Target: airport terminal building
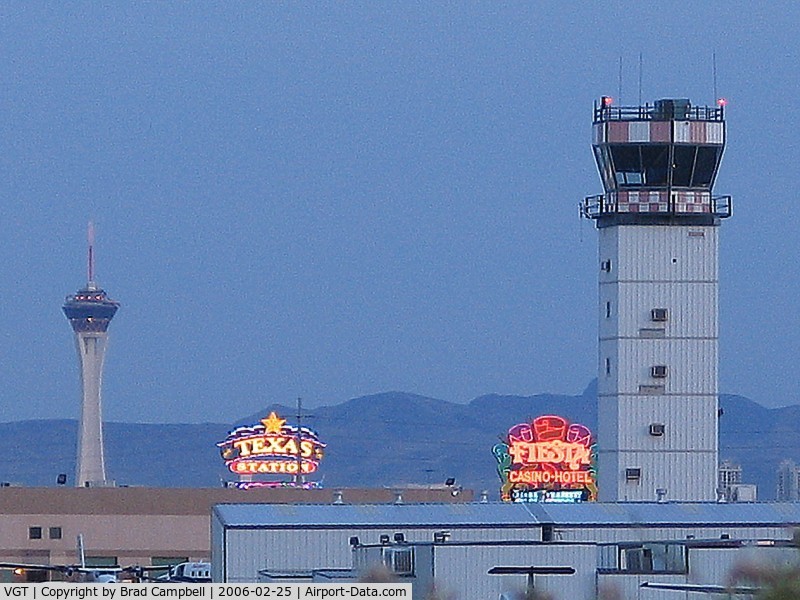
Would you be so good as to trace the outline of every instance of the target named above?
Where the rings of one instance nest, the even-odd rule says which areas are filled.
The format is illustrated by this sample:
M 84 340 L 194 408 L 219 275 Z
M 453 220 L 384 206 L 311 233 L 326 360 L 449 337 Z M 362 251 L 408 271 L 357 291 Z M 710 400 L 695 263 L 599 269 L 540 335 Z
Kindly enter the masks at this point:
M 434 588 L 461 600 L 496 598 L 524 591 L 528 586 L 550 593 L 555 599 L 594 599 L 604 590 L 614 590 L 626 599 L 676 598 L 676 592 L 648 587 L 659 584 L 722 585 L 736 566 L 743 564 L 797 564 L 797 549 L 792 542 L 795 527 L 800 526 L 800 504 L 656 503 L 583 503 L 579 504 L 479 503 L 464 504 L 275 506 L 271 505 L 215 505 L 211 522 L 212 578 L 218 582 L 345 581 L 371 576 L 377 566 L 388 570 L 401 580 L 414 583 L 414 598 L 425 598 Z

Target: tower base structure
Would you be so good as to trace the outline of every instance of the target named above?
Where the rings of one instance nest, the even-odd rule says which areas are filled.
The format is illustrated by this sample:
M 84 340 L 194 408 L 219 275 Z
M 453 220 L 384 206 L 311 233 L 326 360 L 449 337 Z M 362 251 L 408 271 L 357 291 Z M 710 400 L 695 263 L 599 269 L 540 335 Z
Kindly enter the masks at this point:
M 623 501 L 667 499 L 693 501 L 716 500 L 718 420 L 717 377 L 718 353 L 717 298 L 718 227 L 711 225 L 615 225 L 599 229 L 601 266 L 599 289 L 600 306 L 598 400 L 598 479 L 600 501 Z

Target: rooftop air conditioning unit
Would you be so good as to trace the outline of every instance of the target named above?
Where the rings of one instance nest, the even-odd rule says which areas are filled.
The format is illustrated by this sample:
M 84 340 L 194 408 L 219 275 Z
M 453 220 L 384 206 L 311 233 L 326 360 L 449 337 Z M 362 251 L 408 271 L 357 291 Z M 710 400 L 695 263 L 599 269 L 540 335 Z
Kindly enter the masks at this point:
M 691 112 L 691 104 L 689 99 L 660 99 L 655 102 L 653 114 L 656 120 L 687 120 Z
M 652 308 L 651 311 L 651 320 L 655 322 L 664 322 L 668 320 L 668 308 Z
M 625 468 L 625 475 L 626 481 L 633 482 L 638 482 L 641 478 L 641 468 Z
M 662 423 L 651 423 L 649 426 L 649 434 L 652 436 L 663 436 L 665 432 L 665 425 Z
M 651 368 L 651 376 L 654 378 L 667 378 L 668 369 L 666 365 L 653 365 Z

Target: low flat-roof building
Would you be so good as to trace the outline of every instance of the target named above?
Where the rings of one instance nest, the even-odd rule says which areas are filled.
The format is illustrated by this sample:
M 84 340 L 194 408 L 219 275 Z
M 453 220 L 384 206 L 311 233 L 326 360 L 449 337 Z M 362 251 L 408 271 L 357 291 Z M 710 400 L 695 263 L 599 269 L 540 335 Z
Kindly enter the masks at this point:
M 527 578 L 523 573 L 510 574 L 503 584 L 501 573 L 488 573 L 493 567 L 526 566 L 564 567 L 574 569 L 573 575 L 541 575 L 551 588 L 575 592 L 565 598 L 595 598 L 601 582 L 631 590 L 656 574 L 656 581 L 688 582 L 699 575 L 690 569 L 687 556 L 692 547 L 697 561 L 723 566 L 704 575 L 707 582 L 718 582 L 735 558 L 780 547 L 780 560 L 796 557 L 794 549 L 788 547 L 800 520 L 800 504 L 636 503 L 560 504 L 494 503 L 360 506 L 348 505 L 303 506 L 245 505 L 215 505 L 212 515 L 212 579 L 222 582 L 248 582 L 296 576 L 298 581 L 314 580 L 317 572 L 335 570 L 345 580 L 377 561 L 400 575 L 434 582 L 444 590 L 456 591 L 460 600 L 489 597 L 469 590 L 482 590 L 493 594 L 516 587 Z M 412 553 L 401 560 L 394 560 L 397 553 Z M 730 548 L 756 548 L 734 552 Z M 351 575 L 340 571 L 355 567 Z
M 471 491 L 459 489 L 457 496 L 448 488 L 388 489 L 258 489 L 246 490 L 219 488 L 66 488 L 0 487 L 0 562 L 18 562 L 44 564 L 74 564 L 76 560 L 76 537 L 83 535 L 87 560 L 92 565 L 172 563 L 184 560 L 210 560 L 210 515 L 212 505 L 226 503 L 268 503 L 281 504 L 346 502 L 360 504 L 392 503 L 400 500 L 406 502 L 459 502 L 472 500 Z M 10 571 L 0 571 L 0 578 L 10 579 Z

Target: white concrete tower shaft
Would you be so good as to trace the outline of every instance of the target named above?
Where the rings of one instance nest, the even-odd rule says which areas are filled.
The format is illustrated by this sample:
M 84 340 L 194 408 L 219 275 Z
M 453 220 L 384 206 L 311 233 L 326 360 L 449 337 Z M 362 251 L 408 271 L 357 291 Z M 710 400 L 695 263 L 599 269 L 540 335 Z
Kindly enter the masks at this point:
M 82 396 L 80 418 L 78 425 L 78 444 L 75 486 L 97 485 L 106 481 L 102 419 L 102 378 L 108 335 L 105 331 L 99 332 L 75 331 L 76 346 L 81 372 Z
M 720 219 L 730 215 L 730 197 L 712 198 L 712 187 L 722 155 L 725 133 L 722 108 L 694 107 L 686 100 L 661 100 L 643 107 L 612 107 L 605 98 L 595 110 L 593 147 L 606 194 L 585 199 L 582 214 L 595 220 L 599 231 L 598 480 L 600 501 L 651 500 L 703 501 L 716 499 L 718 458 L 718 235 Z
M 80 417 L 78 425 L 78 441 L 75 485 L 79 487 L 105 485 L 107 481 L 105 467 L 102 422 L 102 405 L 101 398 L 103 370 L 108 338 L 107 329 L 119 306 L 117 302 L 109 299 L 104 291 L 95 284 L 93 269 L 93 229 L 90 223 L 89 236 L 88 284 L 74 295 L 67 297 L 63 310 L 73 328 L 81 373 L 82 395 Z

